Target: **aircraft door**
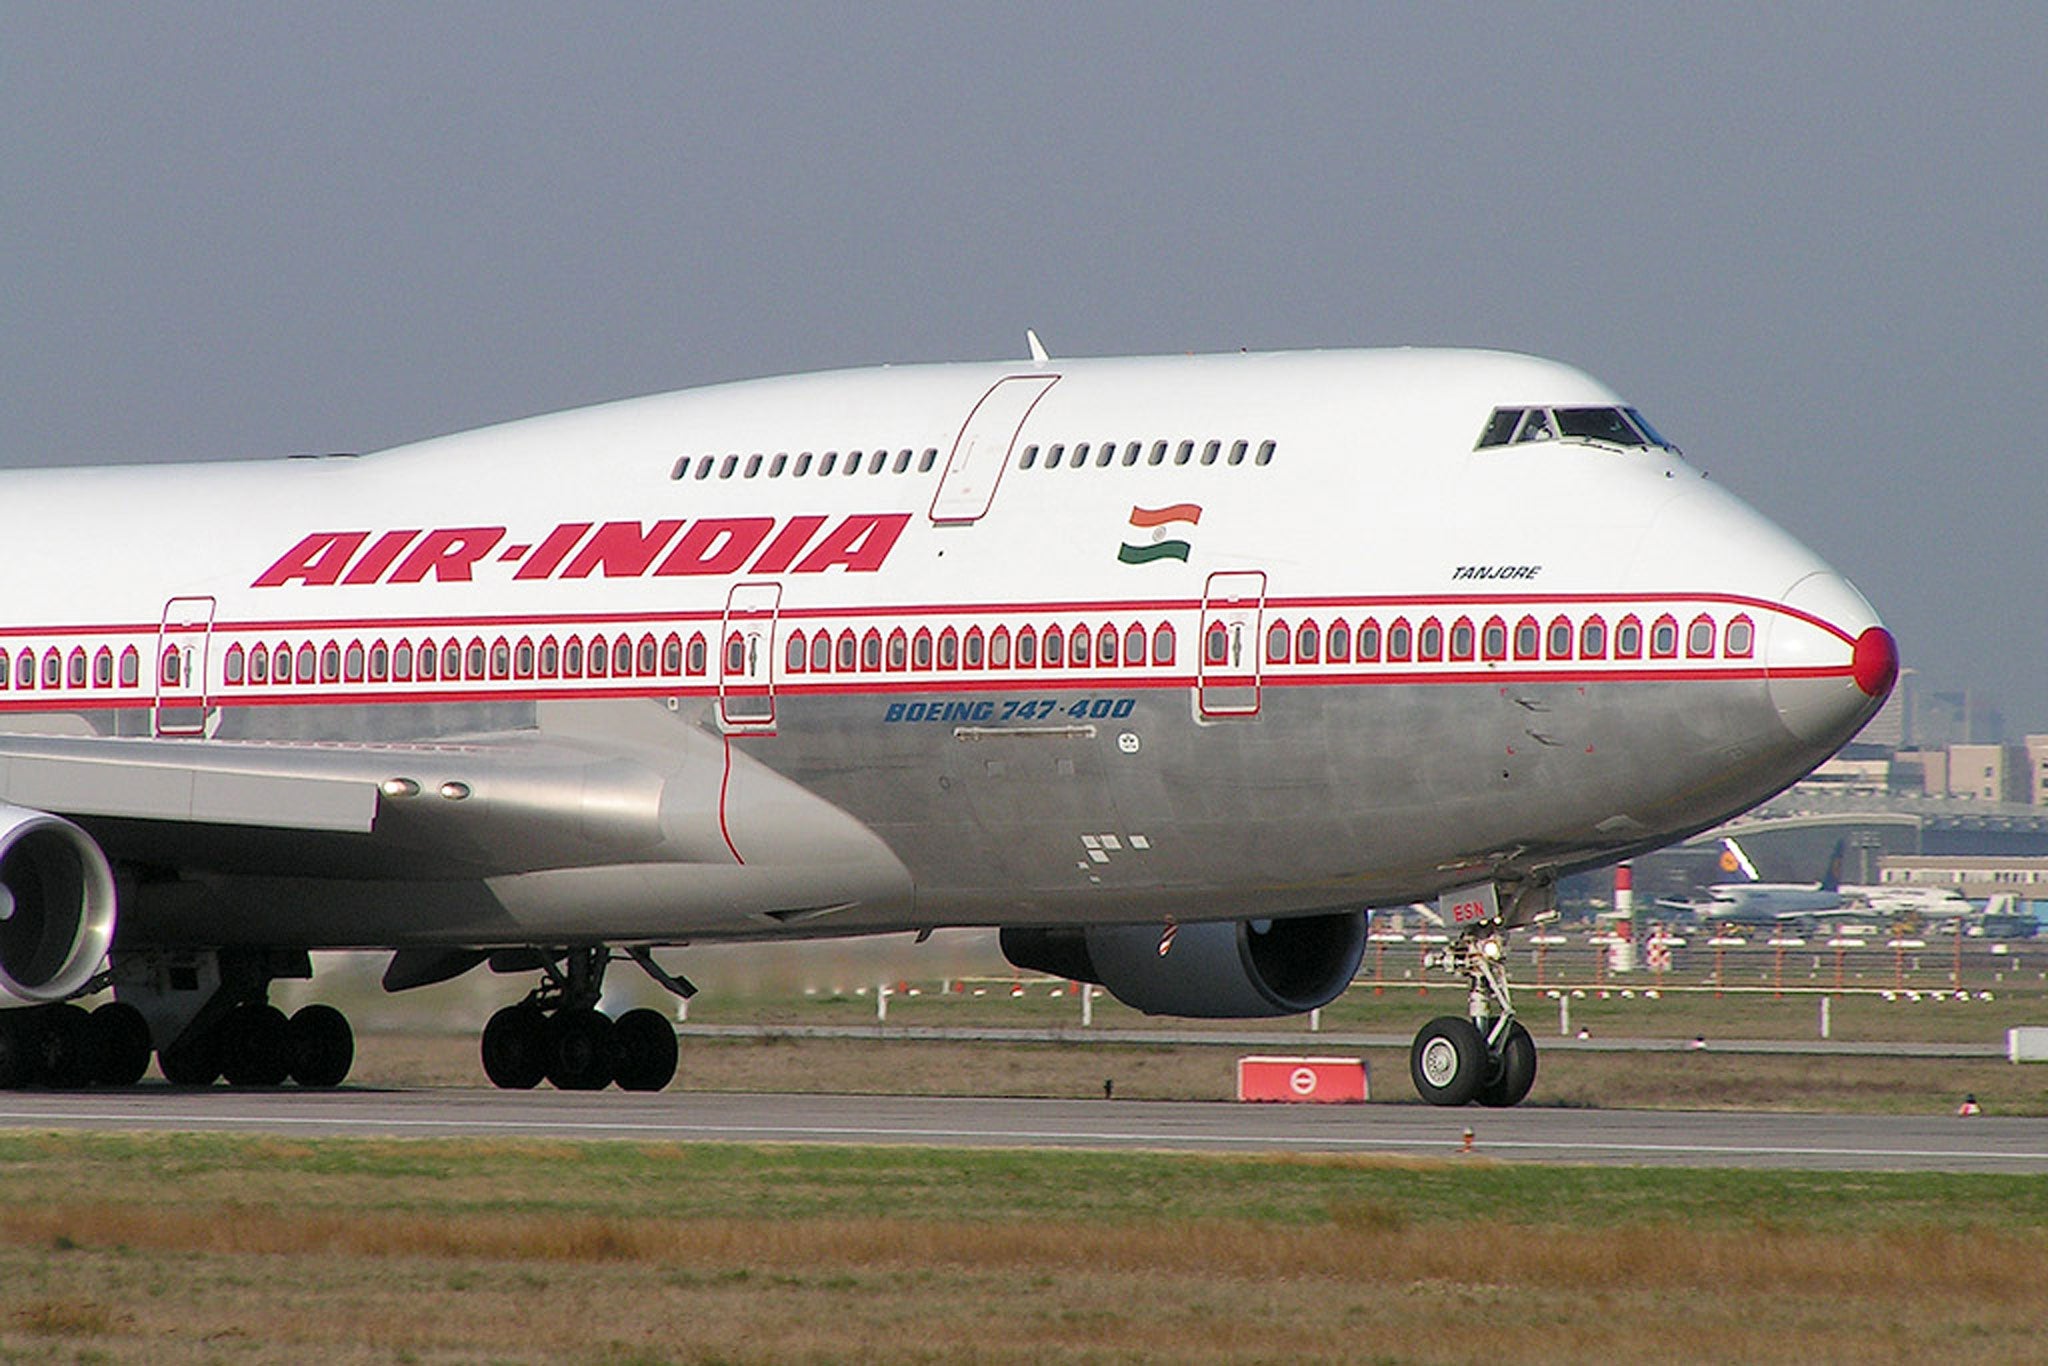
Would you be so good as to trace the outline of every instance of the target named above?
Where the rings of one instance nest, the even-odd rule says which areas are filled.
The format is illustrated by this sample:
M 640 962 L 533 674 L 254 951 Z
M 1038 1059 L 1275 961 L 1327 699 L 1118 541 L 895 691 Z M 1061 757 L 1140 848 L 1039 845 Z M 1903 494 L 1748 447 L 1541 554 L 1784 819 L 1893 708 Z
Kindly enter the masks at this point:
M 934 523 L 974 523 L 988 512 L 1021 427 L 1037 403 L 1060 377 L 1056 375 L 1011 376 L 998 381 L 975 405 L 958 435 L 928 513 Z
M 208 689 L 210 642 L 216 602 L 212 596 L 169 598 L 162 614 L 155 665 L 156 690 L 152 714 L 153 731 L 160 736 L 203 735 L 212 714 Z
M 1260 668 L 1262 656 L 1261 633 L 1266 577 L 1263 571 L 1221 571 L 1210 574 L 1205 584 L 1198 658 L 1197 709 L 1201 719 L 1257 716 L 1261 702 Z
M 776 722 L 775 681 L 776 646 L 779 620 L 780 583 L 771 582 L 738 583 L 730 590 L 722 624 L 717 654 L 720 723 L 728 731 L 772 731 Z

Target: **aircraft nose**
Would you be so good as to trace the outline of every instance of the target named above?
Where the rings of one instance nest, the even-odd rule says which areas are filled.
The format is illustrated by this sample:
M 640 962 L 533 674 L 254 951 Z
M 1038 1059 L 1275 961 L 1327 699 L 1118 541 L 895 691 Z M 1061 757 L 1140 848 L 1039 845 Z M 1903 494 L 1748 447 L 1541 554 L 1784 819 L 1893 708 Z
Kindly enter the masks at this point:
M 1861 729 L 1882 705 L 1896 681 L 1899 665 L 1897 645 L 1866 600 L 1837 572 L 1822 568 L 1799 577 L 1779 598 L 1784 609 L 1774 614 L 1762 649 L 1769 695 L 1782 723 L 1795 737 L 1832 752 Z

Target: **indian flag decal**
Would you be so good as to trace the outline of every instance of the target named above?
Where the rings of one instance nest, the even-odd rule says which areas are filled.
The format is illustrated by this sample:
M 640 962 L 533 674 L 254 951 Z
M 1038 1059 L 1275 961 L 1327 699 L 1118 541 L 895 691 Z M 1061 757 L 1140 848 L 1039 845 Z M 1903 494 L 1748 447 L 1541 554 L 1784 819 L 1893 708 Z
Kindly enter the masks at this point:
M 1117 556 L 1125 564 L 1139 564 L 1170 558 L 1186 562 L 1189 557 L 1190 545 L 1186 532 L 1199 522 L 1202 510 L 1198 504 L 1182 503 L 1159 508 L 1133 507 L 1128 523 L 1134 532 L 1150 532 L 1150 537 L 1124 541 Z

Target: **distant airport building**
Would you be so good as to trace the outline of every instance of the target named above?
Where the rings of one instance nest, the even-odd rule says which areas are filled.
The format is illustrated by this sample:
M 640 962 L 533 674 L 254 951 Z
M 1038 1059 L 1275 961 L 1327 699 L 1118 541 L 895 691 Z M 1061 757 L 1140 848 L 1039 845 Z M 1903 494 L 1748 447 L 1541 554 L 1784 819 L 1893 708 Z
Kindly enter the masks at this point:
M 1890 856 L 1884 862 L 1882 883 L 1886 885 L 1958 889 L 1967 898 L 1982 900 L 2001 894 L 2011 894 L 2023 901 L 2048 901 L 2048 858 L 1968 858 L 1953 856 Z

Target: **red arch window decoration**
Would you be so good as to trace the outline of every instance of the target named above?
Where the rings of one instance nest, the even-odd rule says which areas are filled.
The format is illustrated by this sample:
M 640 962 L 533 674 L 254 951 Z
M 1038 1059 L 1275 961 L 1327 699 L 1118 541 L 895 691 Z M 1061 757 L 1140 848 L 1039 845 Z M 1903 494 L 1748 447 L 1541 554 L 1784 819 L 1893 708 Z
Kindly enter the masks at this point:
M 675 632 L 669 632 L 663 640 L 661 665 L 663 674 L 669 677 L 677 677 L 683 673 L 684 665 L 683 643 L 679 634 Z M 796 637 L 801 641 L 801 633 Z
M 1095 656 L 1098 665 L 1105 668 L 1117 666 L 1119 658 L 1119 632 L 1112 623 L 1105 623 L 1096 633 Z
M 1093 637 L 1092 630 L 1084 624 L 1077 624 L 1070 630 L 1068 640 L 1069 664 L 1075 668 L 1084 668 L 1090 666 L 1093 647 Z
M 849 673 L 855 671 L 858 660 L 858 647 L 856 637 L 850 628 L 844 628 L 836 640 L 835 668 L 838 672 Z
M 1424 620 L 1417 632 L 1417 660 L 1436 661 L 1443 659 L 1444 631 L 1441 621 L 1433 616 Z
M 17 662 L 18 687 L 32 689 L 36 686 L 36 675 L 35 656 L 31 650 L 22 650 Z
M 1475 626 L 1469 617 L 1459 617 L 1453 623 L 1450 634 L 1450 659 L 1458 661 L 1468 661 L 1474 658 L 1475 650 Z
M 501 680 L 511 676 L 511 648 L 508 639 L 504 637 L 498 637 L 490 647 L 488 666 L 490 678 Z
M 829 673 L 832 666 L 832 638 L 829 630 L 819 629 L 811 640 L 809 666 L 811 673 Z
M 93 658 L 92 677 L 92 686 L 96 688 L 112 687 L 114 675 L 113 657 L 110 647 L 103 646 L 98 649 Z
M 1481 639 L 1481 658 L 1487 661 L 1499 661 L 1507 658 L 1508 632 L 1504 619 L 1498 616 L 1492 616 L 1483 625 Z
M 1320 626 L 1312 619 L 1305 619 L 1296 627 L 1294 641 L 1294 657 L 1297 662 L 1311 664 L 1321 662 L 1323 644 Z
M 1382 644 L 1382 630 L 1375 617 L 1367 617 L 1359 624 L 1355 640 L 1354 656 L 1357 662 L 1364 663 L 1375 662 L 1380 659 Z
M 806 672 L 807 664 L 808 638 L 805 632 L 798 630 L 789 635 L 786 646 L 785 672 L 791 674 Z
M 1156 666 L 1171 666 L 1175 663 L 1176 649 L 1176 634 L 1171 624 L 1163 622 L 1155 628 L 1152 638 L 1152 663 Z
M 1516 623 L 1513 634 L 1513 655 L 1518 660 L 1534 659 L 1538 656 L 1540 644 L 1540 633 L 1536 620 L 1531 616 L 1525 616 Z
M 634 674 L 636 650 L 628 634 L 622 633 L 614 641 L 612 652 L 612 672 L 616 677 L 629 678 Z
M 724 673 L 729 676 L 743 674 L 746 668 L 746 648 L 743 636 L 737 631 L 731 631 L 726 638 L 724 646 Z
M 466 650 L 464 674 L 467 679 L 480 680 L 487 676 L 488 654 L 487 648 L 480 637 L 473 637 Z
M 968 629 L 962 639 L 962 659 L 964 667 L 971 670 L 984 668 L 986 661 L 986 638 L 980 627 L 975 626 Z
M 909 639 L 903 628 L 896 628 L 891 631 L 887 641 L 887 666 L 890 671 L 900 671 L 906 668 L 909 662 Z
M 1283 618 L 1275 618 L 1267 629 L 1264 645 L 1265 661 L 1269 663 L 1283 663 L 1289 659 L 1292 635 L 1289 623 Z
M 296 681 L 302 684 L 316 682 L 317 652 L 315 646 L 310 642 L 304 642 L 298 648 L 295 656 L 294 675 Z
M 1042 641 L 1041 657 L 1043 666 L 1047 668 L 1061 667 L 1065 663 L 1064 648 L 1065 640 L 1062 630 L 1056 624 L 1045 628 Z
M 361 683 L 365 679 L 367 671 L 367 650 L 363 642 L 359 639 L 350 641 L 344 651 L 343 660 L 343 680 L 350 683 Z
M 521 636 L 514 649 L 513 668 L 514 676 L 521 679 L 530 679 L 535 676 L 537 664 L 537 649 L 531 637 Z
M 653 677 L 658 673 L 659 647 L 651 633 L 644 633 L 637 644 L 637 672 L 644 677 Z
M 1390 625 L 1387 632 L 1386 655 L 1389 661 L 1405 662 L 1411 658 L 1413 653 L 1413 627 L 1405 617 L 1398 617 Z
M 1229 650 L 1229 638 L 1227 629 L 1221 621 L 1211 623 L 1206 629 L 1204 639 L 1204 659 L 1207 665 L 1219 665 L 1227 663 Z
M 990 632 L 988 643 L 989 664 L 991 668 L 1008 668 L 1012 661 L 1012 642 L 1009 628 L 999 625 Z
M 1033 628 L 1027 625 L 1019 627 L 1016 636 L 1015 658 L 1017 666 L 1021 668 L 1034 667 L 1037 663 L 1037 637 Z
M 1146 665 L 1148 635 L 1145 627 L 1139 622 L 1133 622 L 1124 631 L 1123 664 L 1127 666 L 1140 667 Z
M 1560 615 L 1553 618 L 1546 631 L 1546 657 L 1552 659 L 1570 659 L 1573 654 L 1574 633 L 1571 621 L 1567 617 Z
M 233 686 L 244 683 L 247 656 L 241 644 L 233 644 L 225 654 L 223 664 L 225 681 Z M 103 649 L 100 657 L 108 659 L 108 672 L 110 679 L 112 670 L 111 661 L 108 651 Z
M 1755 643 L 1755 631 L 1752 619 L 1746 614 L 1741 614 L 1730 620 L 1724 636 L 1724 655 L 1733 658 L 1748 658 L 1753 656 Z
M 702 631 L 694 632 L 688 643 L 685 653 L 685 672 L 692 676 L 702 676 L 708 671 L 708 640 Z
M 942 670 L 953 670 L 959 667 L 959 639 L 956 629 L 950 626 L 942 629 L 937 638 L 937 666 Z
M 1349 625 L 1345 618 L 1339 617 L 1331 622 L 1325 637 L 1325 654 L 1330 663 L 1348 663 L 1351 656 L 1352 637 Z
M 913 637 L 911 659 L 913 668 L 919 671 L 928 671 L 933 667 L 935 656 L 935 648 L 933 635 L 928 627 L 920 627 Z
M 129 646 L 122 651 L 119 661 L 119 675 L 120 685 L 124 687 L 134 687 L 139 685 L 139 653 L 135 647 Z
M 1633 614 L 1627 614 L 1617 623 L 1614 635 L 1614 657 L 1619 658 L 1640 658 L 1643 650 L 1643 629 L 1639 618 Z
M 1714 654 L 1717 636 L 1717 624 L 1711 616 L 1703 613 L 1696 616 L 1687 627 L 1686 656 L 1693 658 L 1710 657 Z
M 1678 654 L 1678 627 L 1674 616 L 1667 613 L 1658 617 L 1651 628 L 1650 637 L 1650 650 L 1653 658 L 1672 658 Z
M 374 682 L 386 682 L 390 673 L 391 653 L 389 645 L 383 639 L 377 639 L 372 644 L 369 655 L 369 679 Z
M 882 663 L 882 638 L 878 629 L 871 627 L 862 635 L 860 667 L 862 672 L 878 672 Z
M 1583 658 L 1605 658 L 1607 651 L 1607 630 L 1604 618 L 1596 614 L 1587 618 L 1580 626 L 1579 654 Z
M 87 685 L 89 677 L 88 657 L 82 647 L 73 647 L 68 662 L 68 675 L 69 685 L 73 687 L 82 687 Z

